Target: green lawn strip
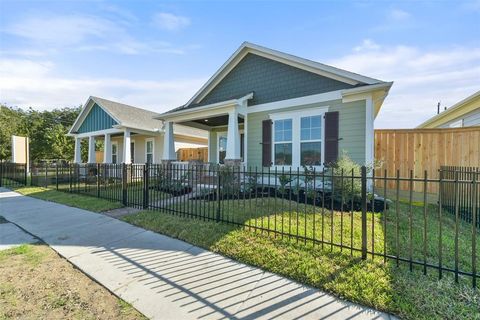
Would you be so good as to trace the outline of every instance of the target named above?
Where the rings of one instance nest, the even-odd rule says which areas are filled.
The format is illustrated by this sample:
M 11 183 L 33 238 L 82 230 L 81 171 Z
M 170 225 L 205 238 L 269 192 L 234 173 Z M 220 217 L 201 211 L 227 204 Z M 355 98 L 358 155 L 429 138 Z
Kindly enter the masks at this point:
M 251 231 L 247 228 L 178 216 L 155 211 L 146 211 L 122 218 L 127 222 L 186 241 L 190 243 L 295 280 L 327 291 L 355 302 L 396 314 L 406 319 L 442 319 L 463 318 L 474 319 L 480 317 L 480 290 L 471 289 L 471 278 L 460 276 L 460 284 L 455 284 L 451 273 L 445 273 L 442 280 L 438 281 L 438 272 L 429 268 L 427 276 L 423 275 L 421 266 L 414 266 L 414 272 L 408 271 L 408 263 L 401 263 L 398 269 L 394 261 L 383 262 L 383 258 L 360 260 L 357 253 L 350 257 L 350 250 L 326 246 L 322 250 L 321 245 L 304 244 L 288 237 L 274 237 L 272 233 Z M 305 221 L 307 227 L 306 235 L 312 237 L 314 220 L 316 224 L 316 240 L 321 238 L 322 217 L 317 207 L 313 216 L 313 207 L 307 206 L 291 213 L 282 211 L 282 206 L 275 212 L 268 202 L 268 198 L 264 202 L 257 200 L 254 211 L 246 209 L 241 201 L 222 204 L 233 221 L 247 223 L 273 227 L 276 221 L 277 230 L 291 228 L 296 235 L 298 213 L 298 234 L 305 234 Z M 359 247 L 361 216 L 358 212 L 353 214 L 333 212 L 334 242 L 340 243 L 340 224 L 343 216 L 344 233 L 343 240 L 350 239 L 350 218 L 353 217 L 354 245 Z M 417 259 L 423 259 L 423 207 L 412 207 L 412 256 Z M 405 239 L 409 239 L 409 207 L 400 203 L 399 219 L 399 249 L 402 255 L 409 252 L 409 246 Z M 460 249 L 459 263 L 464 269 L 471 265 L 468 241 L 471 236 L 471 226 L 460 221 L 459 243 Z M 430 241 L 437 241 L 427 246 L 427 260 L 436 261 L 438 248 L 438 235 L 433 212 L 437 209 L 429 206 L 428 210 L 432 216 L 427 218 L 427 236 Z M 369 246 L 371 246 L 371 219 L 375 221 L 375 251 L 383 252 L 383 230 L 384 214 L 369 213 Z M 387 253 L 393 253 L 396 249 L 396 213 L 391 210 L 387 213 Z M 454 233 L 450 230 L 443 230 L 444 263 L 452 265 L 453 249 L 452 244 Z M 205 202 L 195 208 L 209 216 L 214 216 L 214 202 Z M 324 238 L 329 240 L 332 214 L 326 210 L 323 219 L 325 226 Z M 453 216 L 445 214 L 441 219 L 445 229 L 453 227 Z M 193 212 L 195 205 L 189 204 L 187 210 Z M 287 208 L 291 203 L 283 203 Z
M 108 201 L 104 199 L 94 198 L 90 196 L 76 194 L 72 194 L 60 191 L 38 187 L 22 187 L 14 189 L 14 190 L 24 195 L 40 199 L 59 203 L 74 207 L 96 212 L 101 212 L 123 207 L 122 203 Z

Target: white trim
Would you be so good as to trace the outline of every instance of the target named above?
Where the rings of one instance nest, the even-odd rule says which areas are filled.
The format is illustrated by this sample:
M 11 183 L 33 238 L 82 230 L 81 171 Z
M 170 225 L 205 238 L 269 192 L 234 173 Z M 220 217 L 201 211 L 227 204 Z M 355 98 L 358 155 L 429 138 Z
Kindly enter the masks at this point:
M 148 155 L 147 149 L 148 151 L 147 144 L 148 142 L 152 142 L 152 153 L 151 151 L 152 157 L 152 163 L 155 163 L 155 139 L 153 138 L 146 138 L 145 141 L 145 162 L 146 164 L 148 159 L 147 155 Z
M 106 134 L 110 134 L 123 133 L 124 131 L 119 129 L 113 128 L 112 129 L 108 129 L 97 131 L 83 133 L 73 134 L 67 134 L 70 136 L 81 138 L 86 138 L 90 136 L 102 136 Z
M 12 162 L 15 163 L 16 163 L 16 136 L 14 135 L 12 135 L 11 139 L 11 143 L 12 147 L 11 150 Z
M 195 94 L 187 103 L 186 107 L 192 103 L 200 100 L 205 96 L 243 59 L 246 54 L 251 53 L 290 65 L 298 68 L 350 84 L 355 85 L 359 83 L 372 84 L 382 82 L 379 80 L 357 74 L 320 63 L 295 56 L 271 49 L 250 43 L 244 42 L 214 74 Z
M 296 111 L 280 112 L 269 114 L 269 117 L 272 121 L 272 145 L 271 149 L 272 167 L 278 170 L 286 170 L 300 168 L 301 166 L 301 118 L 312 116 L 321 116 L 322 125 L 321 142 L 322 147 L 321 154 L 321 165 L 313 167 L 318 170 L 323 170 L 324 166 L 325 148 L 325 121 L 324 116 L 326 112 L 328 112 L 329 106 L 324 107 L 314 108 L 300 112 Z M 275 122 L 276 120 L 292 119 L 292 165 L 290 166 L 275 165 Z

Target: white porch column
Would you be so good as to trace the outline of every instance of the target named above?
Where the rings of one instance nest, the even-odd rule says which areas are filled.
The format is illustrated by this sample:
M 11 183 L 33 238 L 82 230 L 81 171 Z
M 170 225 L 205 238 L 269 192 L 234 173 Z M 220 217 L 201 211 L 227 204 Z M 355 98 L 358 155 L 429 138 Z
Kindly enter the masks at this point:
M 174 136 L 173 123 L 169 121 L 165 121 L 164 132 L 164 142 L 163 155 L 162 160 L 176 160 L 175 148 L 174 141 Z
M 93 136 L 89 136 L 88 153 L 88 159 L 87 163 L 94 163 L 96 162 L 95 149 L 95 137 Z
M 111 138 L 111 134 L 105 134 L 104 137 L 104 158 L 103 163 L 112 163 L 112 149 Z
M 74 163 L 81 163 L 81 141 L 82 139 L 78 137 L 75 137 L 75 141 L 74 158 Z
M 130 131 L 129 129 L 125 129 L 124 133 L 124 137 L 123 156 L 123 163 L 128 164 L 132 163 L 131 162 L 131 146 Z
M 238 113 L 236 110 L 229 113 L 228 122 L 227 145 L 226 150 L 226 154 L 225 159 L 232 160 L 240 160 L 240 135 L 238 125 Z

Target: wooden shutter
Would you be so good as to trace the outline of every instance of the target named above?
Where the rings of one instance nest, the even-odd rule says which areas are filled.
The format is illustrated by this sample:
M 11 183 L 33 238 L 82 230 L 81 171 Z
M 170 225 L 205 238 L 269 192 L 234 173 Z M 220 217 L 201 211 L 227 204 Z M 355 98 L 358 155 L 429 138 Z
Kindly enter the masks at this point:
M 325 115 L 325 165 L 329 166 L 328 165 L 336 161 L 338 157 L 338 152 L 339 130 L 339 112 L 337 111 L 335 112 L 326 112 Z
M 268 167 L 272 166 L 272 156 L 271 158 L 272 150 L 272 122 L 269 118 L 269 120 L 264 120 L 262 123 L 262 165 Z

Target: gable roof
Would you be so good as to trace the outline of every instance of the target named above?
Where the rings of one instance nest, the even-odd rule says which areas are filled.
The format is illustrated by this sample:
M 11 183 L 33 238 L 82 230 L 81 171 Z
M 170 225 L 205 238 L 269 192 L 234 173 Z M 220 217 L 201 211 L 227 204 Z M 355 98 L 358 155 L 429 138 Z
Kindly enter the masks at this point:
M 480 90 L 455 104 L 446 110 L 438 114 L 419 125 L 417 128 L 434 128 L 442 125 L 447 122 L 455 119 L 476 109 L 480 109 Z M 473 103 L 475 99 L 479 99 L 479 105 L 474 105 Z
M 200 89 L 186 104 L 176 109 L 177 111 L 181 109 L 196 106 L 210 92 L 215 88 L 218 83 L 227 76 L 232 69 L 249 53 L 253 54 L 283 63 L 307 71 L 329 78 L 346 83 L 353 86 L 369 85 L 383 83 L 383 81 L 361 75 L 331 66 L 285 53 L 247 42 L 244 42 L 234 53 Z
M 100 107 L 113 119 L 118 123 L 118 126 L 140 129 L 150 131 L 154 131 L 160 129 L 162 126 L 162 122 L 153 118 L 157 113 L 117 102 L 97 97 L 90 96 L 82 109 L 82 110 L 72 126 L 69 133 L 75 133 L 81 125 L 90 111 L 92 107 L 96 104 Z

